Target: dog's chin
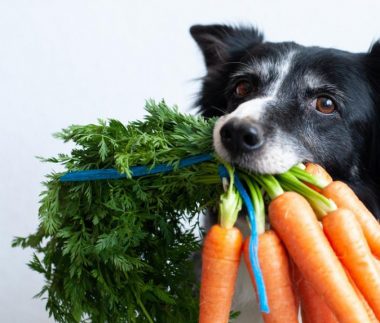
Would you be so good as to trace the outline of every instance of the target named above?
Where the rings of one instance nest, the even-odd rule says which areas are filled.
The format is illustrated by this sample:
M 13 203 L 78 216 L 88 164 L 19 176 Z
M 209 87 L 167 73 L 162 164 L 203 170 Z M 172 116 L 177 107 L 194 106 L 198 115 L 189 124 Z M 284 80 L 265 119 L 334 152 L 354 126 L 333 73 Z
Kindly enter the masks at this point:
M 216 149 L 216 152 L 221 159 L 235 166 L 254 173 L 261 174 L 269 174 L 274 175 L 283 173 L 287 171 L 292 167 L 297 164 L 305 161 L 303 157 L 288 151 L 278 151 L 272 150 L 272 152 L 258 151 L 257 153 L 245 154 L 238 156 L 231 156 L 225 149 L 221 149 L 218 147 L 220 149 Z
M 291 164 L 285 161 L 280 161 L 272 163 L 267 163 L 259 161 L 255 162 L 240 163 L 237 166 L 251 172 L 259 174 L 267 174 L 274 175 L 283 173 L 287 171 L 296 164 L 302 161 L 300 161 L 292 163 Z

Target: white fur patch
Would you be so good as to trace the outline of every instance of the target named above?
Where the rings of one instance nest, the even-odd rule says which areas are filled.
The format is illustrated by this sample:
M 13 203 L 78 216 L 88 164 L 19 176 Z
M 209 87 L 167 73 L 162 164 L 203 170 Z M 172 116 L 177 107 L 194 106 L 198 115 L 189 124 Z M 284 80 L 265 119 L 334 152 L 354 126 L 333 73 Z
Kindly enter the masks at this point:
M 311 88 L 318 88 L 322 84 L 326 83 L 323 79 L 321 75 L 318 75 L 314 73 L 306 73 L 304 76 L 304 81 L 310 89 Z
M 221 141 L 220 131 L 224 124 L 225 124 L 227 116 L 227 115 L 219 118 L 215 124 L 213 130 L 213 141 L 214 149 L 216 152 L 222 159 L 230 162 L 229 155 L 222 142 Z
M 234 111 L 229 114 L 227 119 L 225 122 L 232 118 L 241 118 L 241 119 L 249 117 L 251 119 L 255 121 L 259 121 L 265 111 L 265 107 L 267 102 L 268 102 L 274 99 L 271 97 L 265 97 L 263 98 L 258 98 L 247 101 L 239 105 Z
M 287 54 L 286 58 L 281 61 L 281 64 L 278 64 L 277 71 L 277 76 L 276 80 L 271 87 L 270 93 L 269 95 L 275 98 L 277 97 L 280 88 L 289 72 L 291 65 L 292 60 L 294 56 L 295 52 L 292 51 Z

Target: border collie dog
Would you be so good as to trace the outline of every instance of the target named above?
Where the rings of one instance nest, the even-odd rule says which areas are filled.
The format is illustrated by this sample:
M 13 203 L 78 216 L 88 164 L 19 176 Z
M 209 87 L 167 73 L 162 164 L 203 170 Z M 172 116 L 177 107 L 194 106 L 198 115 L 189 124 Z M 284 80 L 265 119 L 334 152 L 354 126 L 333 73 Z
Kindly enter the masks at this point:
M 265 41 L 263 36 L 257 29 L 250 27 L 234 27 L 223 25 L 195 25 L 189 30 L 203 53 L 207 69 L 197 103 L 200 113 L 207 117 L 220 116 L 215 126 L 213 136 L 214 148 L 221 157 L 231 163 L 256 172 L 274 174 L 284 172 L 297 163 L 308 161 L 319 163 L 336 179 L 347 182 L 376 217 L 380 218 L 380 142 L 380 41 L 374 43 L 368 53 L 352 53 L 331 48 L 307 47 L 291 42 L 273 43 Z M 232 309 L 242 311 L 237 322 L 258 322 L 259 316 L 246 270 L 241 266 Z

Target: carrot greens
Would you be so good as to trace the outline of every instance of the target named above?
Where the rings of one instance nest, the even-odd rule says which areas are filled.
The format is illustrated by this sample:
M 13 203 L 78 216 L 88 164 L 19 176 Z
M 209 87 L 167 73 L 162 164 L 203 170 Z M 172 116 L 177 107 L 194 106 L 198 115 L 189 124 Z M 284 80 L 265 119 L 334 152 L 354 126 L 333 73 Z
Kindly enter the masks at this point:
M 64 168 L 64 172 L 53 172 L 46 177 L 39 212 L 39 225 L 35 232 L 26 237 L 16 237 L 12 245 L 32 248 L 34 253 L 29 265 L 31 269 L 43 275 L 46 282 L 37 296 L 46 299 L 46 308 L 56 321 L 63 322 L 196 322 L 198 318 L 198 286 L 194 273 L 192 254 L 200 249 L 199 226 L 199 213 L 218 204 L 222 189 L 216 162 L 206 162 L 182 169 L 177 168 L 181 159 L 203 153 L 212 153 L 212 130 L 215 120 L 179 113 L 176 108 L 169 108 L 164 102 L 156 103 L 150 100 L 146 105 L 147 115 L 143 121 L 136 121 L 125 125 L 117 120 L 101 121 L 97 124 L 71 126 L 57 134 L 57 138 L 74 143 L 75 147 L 70 154 L 63 154 L 43 160 Z M 158 164 L 174 165 L 174 170 L 169 173 L 117 180 L 106 180 L 62 183 L 59 178 L 66 172 L 95 169 L 115 168 L 120 172 L 131 176 L 131 166 L 142 165 L 153 167 Z

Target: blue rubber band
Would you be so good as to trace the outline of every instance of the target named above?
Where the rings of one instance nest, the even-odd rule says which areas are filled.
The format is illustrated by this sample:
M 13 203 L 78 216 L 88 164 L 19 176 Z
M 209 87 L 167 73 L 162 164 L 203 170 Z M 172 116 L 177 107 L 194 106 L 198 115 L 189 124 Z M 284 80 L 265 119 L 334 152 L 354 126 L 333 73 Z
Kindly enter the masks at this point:
M 240 180 L 236 174 L 234 175 L 235 186 L 241 197 L 243 201 L 246 206 L 251 227 L 251 237 L 249 247 L 249 257 L 256 283 L 257 292 L 259 300 L 259 304 L 261 312 L 268 313 L 270 312 L 266 291 L 265 284 L 260 267 L 258 257 L 258 238 L 257 227 L 255 219 L 255 214 L 254 207 L 250 198 L 248 194 Z M 228 173 L 226 169 L 223 165 L 220 165 L 218 169 L 220 177 L 229 177 Z
M 70 182 L 87 181 L 121 179 L 127 177 L 126 174 L 120 173 L 115 169 L 97 169 L 95 170 L 91 170 L 75 171 L 67 173 L 59 178 L 61 182 Z M 133 177 L 138 177 L 155 174 L 162 173 L 166 173 L 174 170 L 174 166 L 164 164 L 160 164 L 152 168 L 145 166 L 135 166 L 130 168 L 131 173 Z M 203 154 L 181 159 L 178 165 L 178 168 L 184 168 L 207 161 L 212 160 L 213 156 L 210 154 Z

